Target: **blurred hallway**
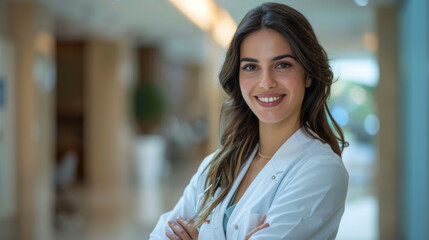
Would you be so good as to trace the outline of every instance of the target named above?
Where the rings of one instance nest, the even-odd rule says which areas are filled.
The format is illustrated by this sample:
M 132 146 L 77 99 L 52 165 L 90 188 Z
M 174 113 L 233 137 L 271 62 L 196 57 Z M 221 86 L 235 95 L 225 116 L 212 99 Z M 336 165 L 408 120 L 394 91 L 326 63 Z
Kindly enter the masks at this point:
M 263 2 L 259 0 L 216 1 L 134 0 L 0 0 L 0 240 L 39 240 L 146 239 L 161 213 L 170 210 L 180 197 L 184 188 L 204 157 L 218 147 L 220 105 L 225 96 L 218 85 L 217 75 L 225 54 L 225 49 L 237 23 L 249 9 Z M 429 160 L 428 156 L 429 96 L 429 4 L 427 0 L 326 0 L 292 0 L 285 2 L 303 13 L 313 25 L 317 35 L 328 54 L 337 81 L 333 86 L 329 105 L 333 115 L 343 129 L 350 146 L 344 151 L 343 160 L 350 174 L 349 190 L 344 216 L 336 239 L 342 240 L 403 239 L 412 240 L 429 239 Z

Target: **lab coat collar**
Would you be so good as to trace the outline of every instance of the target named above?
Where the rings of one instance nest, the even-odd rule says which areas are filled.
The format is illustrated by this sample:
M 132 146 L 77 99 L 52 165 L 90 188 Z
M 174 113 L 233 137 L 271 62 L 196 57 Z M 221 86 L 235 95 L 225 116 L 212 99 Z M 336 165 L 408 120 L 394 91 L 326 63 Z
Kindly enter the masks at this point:
M 302 152 L 303 149 L 308 148 L 308 143 L 314 140 L 306 133 L 304 129 L 300 128 L 290 137 L 285 141 L 273 156 L 270 161 L 274 171 L 277 173 L 283 172 L 291 163 L 292 156 Z
M 225 234 L 223 226 L 223 220 L 226 209 L 232 197 L 237 190 L 239 185 L 244 177 L 244 176 L 248 169 L 255 155 L 258 148 L 256 147 L 245 162 L 240 170 L 238 175 L 236 179 L 235 179 L 230 191 L 228 193 L 224 200 L 217 206 L 217 210 L 214 214 L 213 219 L 217 219 L 220 221 L 213 222 L 214 226 L 213 227 L 215 231 L 215 239 L 218 240 L 225 240 Z

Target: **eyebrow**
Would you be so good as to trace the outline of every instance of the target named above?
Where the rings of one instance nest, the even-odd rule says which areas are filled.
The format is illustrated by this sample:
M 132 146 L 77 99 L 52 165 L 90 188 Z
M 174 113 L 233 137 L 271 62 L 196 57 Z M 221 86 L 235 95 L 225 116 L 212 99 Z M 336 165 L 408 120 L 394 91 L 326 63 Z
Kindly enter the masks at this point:
M 291 58 L 295 60 L 297 59 L 293 56 L 289 54 L 285 54 L 283 55 L 277 56 L 272 59 L 271 61 L 275 61 L 285 58 Z M 243 58 L 239 61 L 241 62 L 245 61 L 250 62 L 257 62 L 255 63 L 259 62 L 259 60 L 252 58 L 244 57 L 246 58 Z

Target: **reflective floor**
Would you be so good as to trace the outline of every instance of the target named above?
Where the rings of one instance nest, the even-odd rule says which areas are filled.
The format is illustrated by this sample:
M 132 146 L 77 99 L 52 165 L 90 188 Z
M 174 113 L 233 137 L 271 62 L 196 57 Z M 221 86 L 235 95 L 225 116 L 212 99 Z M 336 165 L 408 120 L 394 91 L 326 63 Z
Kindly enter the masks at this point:
M 180 164 L 184 167 L 174 166 L 166 166 L 167 170 L 159 183 L 150 185 L 146 184 L 135 184 L 131 189 L 129 197 L 113 197 L 106 193 L 105 194 L 99 193 L 99 196 L 92 196 L 98 206 L 102 209 L 104 208 L 100 206 L 113 206 L 120 211 L 111 211 L 107 208 L 107 212 L 90 209 L 91 203 L 90 195 L 83 188 L 77 187 L 72 190 L 69 197 L 69 200 L 73 206 L 74 210 L 72 214 L 59 214 L 56 218 L 56 226 L 55 239 L 62 240 L 97 240 L 122 239 L 120 240 L 148 239 L 149 234 L 155 225 L 160 214 L 172 208 L 179 198 L 192 175 L 196 170 L 197 164 Z

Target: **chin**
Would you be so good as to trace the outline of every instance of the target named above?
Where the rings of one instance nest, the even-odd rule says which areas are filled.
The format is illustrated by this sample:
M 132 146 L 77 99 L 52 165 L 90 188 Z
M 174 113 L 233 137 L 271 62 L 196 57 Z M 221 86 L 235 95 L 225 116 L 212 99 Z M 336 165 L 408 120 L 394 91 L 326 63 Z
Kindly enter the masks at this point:
M 258 117 L 259 121 L 266 124 L 273 124 L 277 123 L 282 122 L 283 119 L 279 118 L 265 117 Z
M 293 124 L 296 122 L 294 121 L 299 121 L 299 115 L 297 116 L 294 114 L 287 113 L 275 114 L 265 114 L 261 113 L 255 116 L 259 117 L 258 118 L 260 123 L 269 124 Z

